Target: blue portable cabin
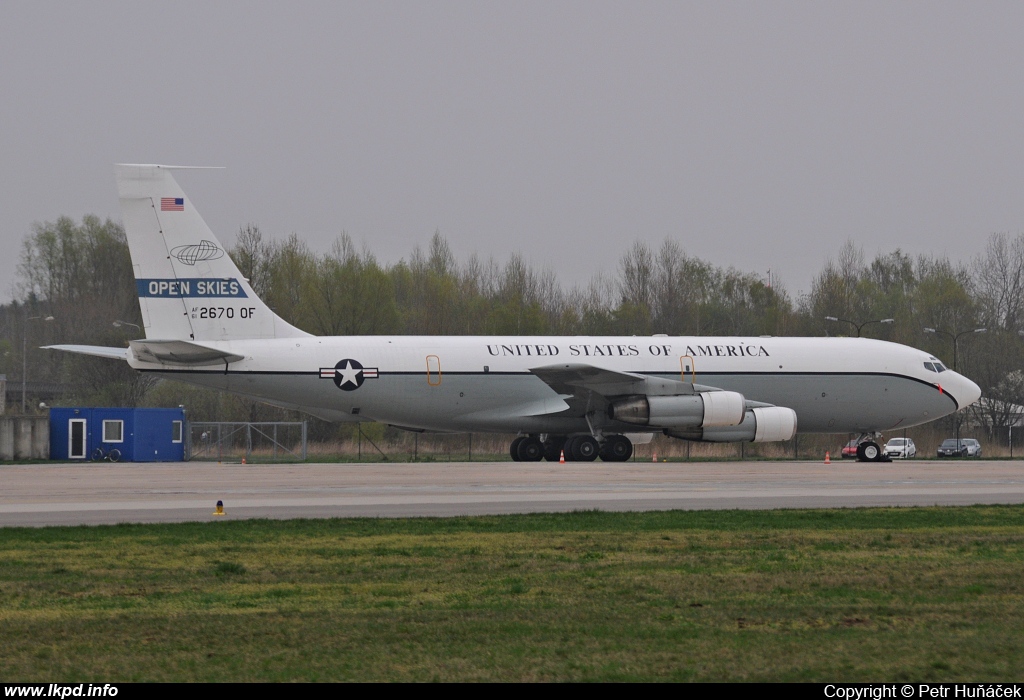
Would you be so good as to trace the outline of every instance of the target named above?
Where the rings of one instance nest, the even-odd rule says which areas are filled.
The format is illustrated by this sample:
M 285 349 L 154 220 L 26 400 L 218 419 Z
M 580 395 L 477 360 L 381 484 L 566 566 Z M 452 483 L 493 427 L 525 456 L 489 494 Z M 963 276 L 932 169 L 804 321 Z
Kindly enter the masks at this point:
M 183 461 L 185 457 L 185 413 L 183 408 L 77 408 L 50 408 L 50 458 L 73 460 L 108 459 L 115 461 L 151 462 L 156 461 Z

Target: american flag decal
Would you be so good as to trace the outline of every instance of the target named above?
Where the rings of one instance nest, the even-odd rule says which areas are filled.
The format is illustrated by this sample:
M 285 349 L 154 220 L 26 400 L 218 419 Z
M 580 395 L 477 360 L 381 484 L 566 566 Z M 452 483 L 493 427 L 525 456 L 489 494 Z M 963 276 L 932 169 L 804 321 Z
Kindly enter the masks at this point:
M 184 211 L 184 198 L 165 197 L 161 199 L 161 211 Z

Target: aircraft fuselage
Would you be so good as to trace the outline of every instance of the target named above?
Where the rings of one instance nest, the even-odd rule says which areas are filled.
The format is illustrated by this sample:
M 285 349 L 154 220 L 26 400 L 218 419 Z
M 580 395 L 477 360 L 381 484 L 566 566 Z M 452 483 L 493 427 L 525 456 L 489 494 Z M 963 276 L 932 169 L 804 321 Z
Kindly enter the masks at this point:
M 636 426 L 612 420 L 598 400 L 584 415 L 559 409 L 559 393 L 531 372 L 533 368 L 582 363 L 610 370 L 677 380 L 741 393 L 749 401 L 791 407 L 797 414 L 800 433 L 876 432 L 922 424 L 953 412 L 977 399 L 977 386 L 952 370 L 937 372 L 926 366 L 932 358 L 922 351 L 894 343 L 858 338 L 602 337 L 369 336 L 355 337 L 309 337 L 264 340 L 207 341 L 203 344 L 243 357 L 240 361 L 215 366 L 170 368 L 130 359 L 132 367 L 182 381 L 222 389 L 297 408 L 334 421 L 377 421 L 414 429 L 438 431 L 478 431 L 570 434 L 576 432 L 637 430 Z

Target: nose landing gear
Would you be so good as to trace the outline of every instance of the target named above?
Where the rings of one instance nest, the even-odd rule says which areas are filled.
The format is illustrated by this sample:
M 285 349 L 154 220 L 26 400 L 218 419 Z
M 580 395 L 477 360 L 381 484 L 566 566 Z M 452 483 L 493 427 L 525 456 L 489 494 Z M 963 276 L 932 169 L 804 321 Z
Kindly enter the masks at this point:
M 857 446 L 857 460 L 863 462 L 887 462 L 891 461 L 884 453 L 876 441 L 874 441 L 874 435 L 864 434 Z

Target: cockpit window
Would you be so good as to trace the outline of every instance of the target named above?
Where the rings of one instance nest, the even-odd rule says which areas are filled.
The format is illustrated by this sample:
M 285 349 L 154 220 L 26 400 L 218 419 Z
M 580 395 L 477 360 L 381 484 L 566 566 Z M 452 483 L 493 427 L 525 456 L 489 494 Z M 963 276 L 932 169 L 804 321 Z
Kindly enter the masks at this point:
M 940 373 L 948 369 L 940 362 L 924 362 L 924 367 L 930 371 Z

